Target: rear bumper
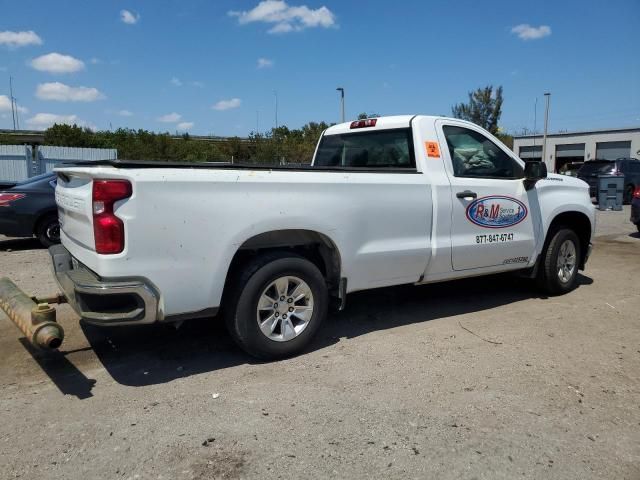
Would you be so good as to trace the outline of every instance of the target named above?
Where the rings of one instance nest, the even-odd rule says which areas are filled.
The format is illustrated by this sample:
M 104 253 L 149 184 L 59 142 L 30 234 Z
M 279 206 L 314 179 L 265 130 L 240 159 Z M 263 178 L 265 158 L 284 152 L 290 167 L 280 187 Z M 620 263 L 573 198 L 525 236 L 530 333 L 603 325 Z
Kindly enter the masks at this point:
M 125 325 L 154 323 L 158 318 L 158 302 L 159 296 L 155 287 L 145 278 L 115 278 L 109 279 L 100 277 L 73 258 L 67 249 L 62 245 L 54 245 L 49 250 L 56 279 L 67 300 L 72 307 L 87 323 L 104 326 L 111 325 Z

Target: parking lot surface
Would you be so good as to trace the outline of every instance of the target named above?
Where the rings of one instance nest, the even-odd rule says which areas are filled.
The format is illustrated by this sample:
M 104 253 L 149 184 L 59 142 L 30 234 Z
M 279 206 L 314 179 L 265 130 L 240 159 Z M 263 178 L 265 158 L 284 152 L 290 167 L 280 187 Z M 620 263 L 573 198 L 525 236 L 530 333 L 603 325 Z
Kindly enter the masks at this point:
M 542 297 L 529 281 L 509 276 L 496 276 L 417 287 L 398 287 L 350 295 L 345 312 L 332 314 L 305 355 L 279 362 L 260 363 L 243 354 L 232 343 L 220 322 L 208 320 L 185 323 L 180 329 L 158 326 L 100 329 L 81 324 L 68 306 L 58 308 L 58 318 L 68 334 L 59 354 L 43 354 L 30 348 L 10 321 L 0 312 L 0 478 L 129 478 L 133 479 L 286 478 L 477 478 L 640 479 L 640 236 L 628 220 L 628 206 L 624 212 L 599 212 L 594 253 L 575 291 L 563 297 Z M 8 276 L 29 294 L 44 295 L 57 291 L 46 252 L 33 240 L 0 238 L 0 276 Z

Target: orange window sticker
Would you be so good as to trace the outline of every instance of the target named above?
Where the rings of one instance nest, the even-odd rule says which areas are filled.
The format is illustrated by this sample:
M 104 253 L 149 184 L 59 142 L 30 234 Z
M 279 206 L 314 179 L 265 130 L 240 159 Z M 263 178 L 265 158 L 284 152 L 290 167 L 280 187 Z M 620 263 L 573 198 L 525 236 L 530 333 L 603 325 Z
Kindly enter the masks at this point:
M 426 141 L 425 144 L 428 157 L 434 158 L 438 158 L 440 157 L 439 146 L 437 142 L 433 141 Z

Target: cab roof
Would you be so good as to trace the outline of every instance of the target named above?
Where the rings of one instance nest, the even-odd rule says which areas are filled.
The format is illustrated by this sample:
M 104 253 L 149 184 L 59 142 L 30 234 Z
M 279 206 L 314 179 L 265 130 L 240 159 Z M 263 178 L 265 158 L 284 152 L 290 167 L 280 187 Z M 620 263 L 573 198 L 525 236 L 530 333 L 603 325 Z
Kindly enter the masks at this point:
M 376 120 L 375 126 L 360 128 L 351 128 L 351 124 L 358 120 L 353 120 L 348 122 L 337 124 L 330 127 L 325 131 L 325 135 L 331 135 L 349 133 L 354 133 L 360 131 L 371 131 L 384 129 L 403 128 L 408 128 L 412 119 L 418 117 L 416 118 L 445 119 L 448 117 L 439 116 L 417 115 L 398 115 L 396 116 L 387 116 L 371 118 Z

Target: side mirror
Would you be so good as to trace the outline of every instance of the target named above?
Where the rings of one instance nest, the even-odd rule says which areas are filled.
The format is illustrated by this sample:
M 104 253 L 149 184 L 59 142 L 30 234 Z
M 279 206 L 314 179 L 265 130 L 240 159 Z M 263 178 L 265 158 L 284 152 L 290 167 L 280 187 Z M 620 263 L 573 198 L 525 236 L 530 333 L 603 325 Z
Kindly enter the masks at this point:
M 525 187 L 528 189 L 532 188 L 538 180 L 542 179 L 547 177 L 547 167 L 545 163 L 541 161 L 531 161 L 525 163 L 524 175 L 524 179 Z

